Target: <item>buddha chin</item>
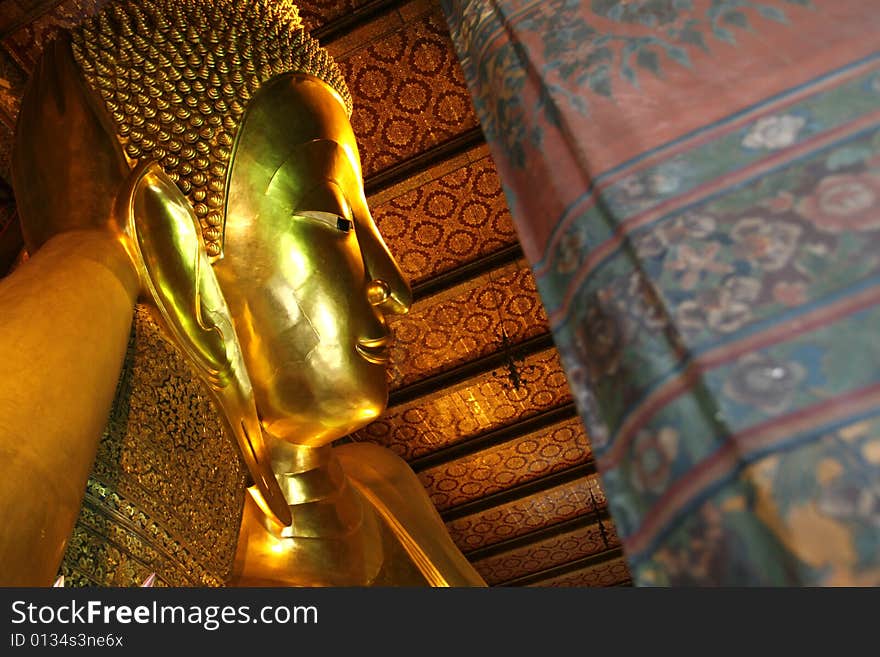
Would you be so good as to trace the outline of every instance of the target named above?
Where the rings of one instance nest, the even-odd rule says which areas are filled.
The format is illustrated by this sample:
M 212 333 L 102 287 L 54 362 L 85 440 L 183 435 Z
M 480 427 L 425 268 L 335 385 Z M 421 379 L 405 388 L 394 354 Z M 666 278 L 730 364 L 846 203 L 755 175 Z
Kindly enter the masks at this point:
M 265 431 L 273 437 L 293 443 L 315 447 L 327 444 L 363 427 L 380 416 L 387 402 L 388 394 L 384 366 L 365 362 L 360 369 L 365 375 L 353 380 L 351 375 L 328 380 L 322 376 L 313 376 L 315 371 L 327 373 L 326 369 L 307 364 L 303 371 L 285 370 L 262 385 L 255 385 L 255 395 L 262 425 Z M 332 385 L 332 391 L 326 389 L 328 383 Z

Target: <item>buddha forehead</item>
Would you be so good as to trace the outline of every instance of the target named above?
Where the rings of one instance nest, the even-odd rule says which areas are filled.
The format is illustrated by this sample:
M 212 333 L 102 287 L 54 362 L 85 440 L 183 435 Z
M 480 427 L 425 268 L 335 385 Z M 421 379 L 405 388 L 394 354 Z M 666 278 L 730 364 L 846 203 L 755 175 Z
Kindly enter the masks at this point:
M 320 80 L 310 75 L 295 73 L 278 76 L 262 86 L 250 104 L 242 120 L 234 147 L 227 185 L 227 221 L 234 223 L 241 212 L 251 213 L 259 209 L 265 215 L 273 203 L 284 202 L 274 210 L 289 213 L 298 210 L 325 210 L 347 216 L 353 211 L 352 204 L 360 208 L 358 214 L 362 220 L 367 220 L 357 144 L 348 116 L 338 94 Z M 311 206 L 316 199 L 309 192 L 328 185 L 338 188 L 344 199 L 343 203 L 331 203 L 331 207 Z
M 269 81 L 287 73 L 304 73 L 324 81 L 346 120 L 351 111 L 351 98 L 340 71 L 327 52 L 304 32 L 295 4 L 282 0 L 257 0 L 245 3 L 228 0 L 118 0 L 71 32 L 73 53 L 89 86 L 100 99 L 115 124 L 117 136 L 132 164 L 140 160 L 156 160 L 186 196 L 199 220 L 209 257 L 222 255 L 228 171 L 239 126 L 255 95 Z M 321 113 L 300 112 L 300 118 L 318 117 L 317 122 L 305 122 L 295 129 L 283 112 L 268 110 L 263 124 L 286 124 L 286 144 L 292 148 L 299 136 L 314 136 L 334 125 L 344 133 L 348 120 L 322 124 Z M 273 152 L 283 153 L 286 145 L 275 140 Z M 356 155 L 354 139 L 341 141 Z

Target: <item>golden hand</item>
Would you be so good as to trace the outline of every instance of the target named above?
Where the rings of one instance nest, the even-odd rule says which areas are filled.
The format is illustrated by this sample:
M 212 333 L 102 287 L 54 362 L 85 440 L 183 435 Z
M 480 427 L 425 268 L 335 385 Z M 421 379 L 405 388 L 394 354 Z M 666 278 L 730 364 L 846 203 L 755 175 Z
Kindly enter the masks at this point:
M 104 235 L 111 237 L 110 242 L 125 243 L 124 228 L 114 217 L 113 204 L 130 168 L 112 129 L 111 118 L 98 106 L 81 79 L 67 38 L 59 38 L 48 45 L 30 80 L 22 102 L 13 150 L 13 185 L 26 248 L 32 253 L 56 234 L 85 230 L 92 233 L 85 242 L 90 243 Z M 109 267 L 129 290 L 137 286 L 134 269 L 122 249 L 96 248 L 90 255 Z
M 137 273 L 124 243 L 122 227 L 113 220 L 113 202 L 129 171 L 111 132 L 104 129 L 81 84 L 66 41 L 50 44 L 25 94 L 13 152 L 13 185 L 30 259 L 0 282 L 0 359 L 14 384 L 0 385 L 0 495 L 0 585 L 49 585 L 55 577 L 81 506 L 83 494 L 113 399 L 128 342 L 132 312 L 139 286 Z

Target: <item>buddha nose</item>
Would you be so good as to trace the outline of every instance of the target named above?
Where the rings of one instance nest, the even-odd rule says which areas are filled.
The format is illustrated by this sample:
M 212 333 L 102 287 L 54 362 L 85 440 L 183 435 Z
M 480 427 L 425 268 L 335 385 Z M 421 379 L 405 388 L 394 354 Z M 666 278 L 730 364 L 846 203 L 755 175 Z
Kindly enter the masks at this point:
M 390 287 L 387 282 L 380 280 L 373 280 L 368 284 L 367 291 L 367 296 L 370 303 L 375 306 L 379 306 L 387 301 L 391 295 Z
M 411 288 L 403 272 L 382 238 L 368 214 L 356 229 L 367 274 L 367 295 L 369 302 L 383 314 L 403 315 L 408 312 L 413 302 Z
M 375 279 L 370 281 L 367 287 L 367 296 L 370 303 L 377 308 L 384 314 L 397 314 L 401 315 L 407 313 L 411 304 L 411 297 L 400 294 L 395 294 L 390 284 L 383 280 Z
M 411 305 L 411 293 L 407 284 L 404 290 L 400 290 L 396 292 L 387 281 L 379 279 L 373 279 L 368 283 L 367 290 L 367 295 L 369 302 L 381 312 L 386 315 L 391 314 L 402 315 L 407 313 Z

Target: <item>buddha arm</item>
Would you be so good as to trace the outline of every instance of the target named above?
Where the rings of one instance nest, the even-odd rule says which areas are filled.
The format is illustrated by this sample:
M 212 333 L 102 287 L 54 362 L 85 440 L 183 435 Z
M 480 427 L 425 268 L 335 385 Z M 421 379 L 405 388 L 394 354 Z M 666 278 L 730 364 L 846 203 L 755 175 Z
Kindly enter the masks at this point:
M 109 233 L 86 230 L 60 233 L 49 240 L 28 260 L 0 282 L 0 359 L 3 375 L 0 379 L 0 524 L 0 585 L 47 586 L 53 581 L 78 514 L 87 478 L 109 413 L 124 358 L 138 286 L 137 275 L 120 243 Z

